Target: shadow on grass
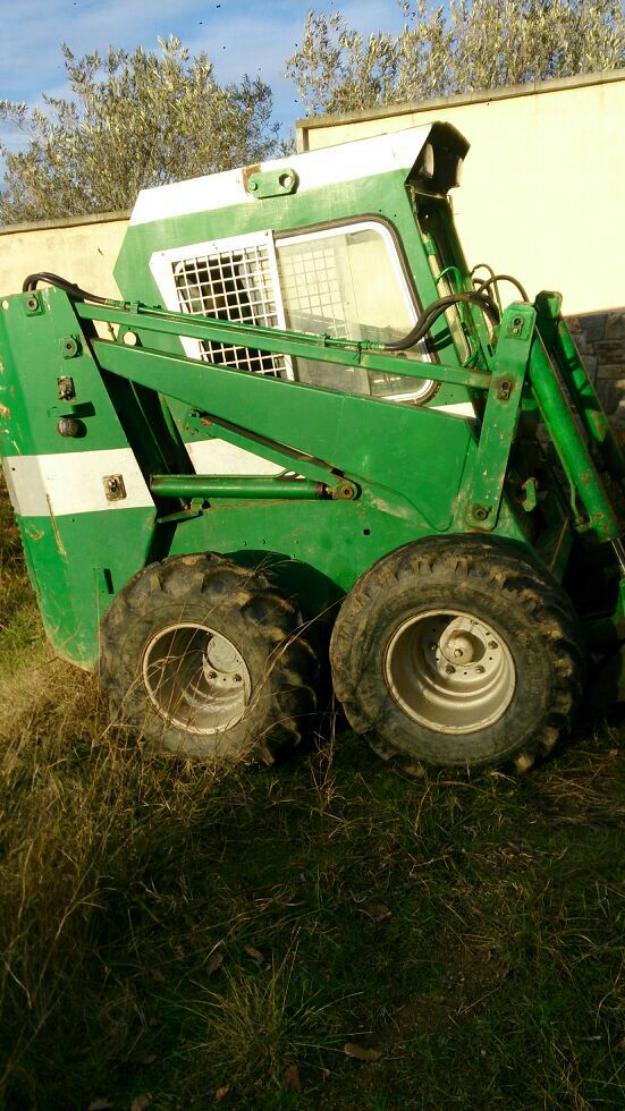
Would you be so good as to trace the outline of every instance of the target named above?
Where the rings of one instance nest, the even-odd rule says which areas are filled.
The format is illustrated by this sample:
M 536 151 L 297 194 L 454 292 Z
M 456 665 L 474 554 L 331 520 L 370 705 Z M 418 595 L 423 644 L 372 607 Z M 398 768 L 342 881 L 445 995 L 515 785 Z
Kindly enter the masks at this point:
M 414 780 L 382 764 L 349 732 L 335 738 L 332 721 L 314 749 L 283 768 L 239 769 L 222 778 L 197 765 L 152 756 L 131 737 L 109 729 L 93 682 L 49 657 L 19 560 L 0 564 L 0 580 L 20 601 L 11 611 L 3 609 L 0 641 L 0 1104 L 8 1109 L 128 1107 L 175 1108 L 315 1108 L 380 1111 L 398 1108 L 583 1108 L 625 1106 L 625 993 L 623 988 L 625 759 L 621 727 L 605 727 L 577 742 L 522 781 L 497 774 L 471 781 L 447 774 Z
M 473 782 L 444 775 L 416 782 L 384 767 L 350 734 L 321 743 L 307 759 L 278 769 L 241 769 L 220 780 L 199 767 L 142 755 L 131 740 L 105 732 L 94 692 L 83 683 L 64 719 L 50 714 L 51 681 L 21 740 L 15 727 L 3 750 L 0 932 L 4 962 L 0 1035 L 6 1107 L 85 1107 L 98 1098 L 121 1108 L 148 1090 L 154 1107 L 205 1107 L 217 1102 L 238 1107 L 436 1107 L 621 1106 L 625 997 L 622 989 L 625 762 L 615 733 L 606 731 L 586 746 L 582 742 L 521 783 L 496 774 Z M 375 1051 L 370 1062 L 345 1056 L 345 1042 Z

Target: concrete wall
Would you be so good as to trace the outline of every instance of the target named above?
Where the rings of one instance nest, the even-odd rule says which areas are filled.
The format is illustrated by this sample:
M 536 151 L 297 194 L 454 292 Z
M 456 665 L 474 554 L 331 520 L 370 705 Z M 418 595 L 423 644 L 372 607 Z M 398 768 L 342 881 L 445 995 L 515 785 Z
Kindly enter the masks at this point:
M 460 233 L 471 265 L 483 261 L 522 280 L 532 296 L 544 287 L 562 290 L 569 313 L 600 311 L 622 305 L 625 295 L 621 261 L 625 254 L 625 142 L 622 135 L 625 118 L 625 70 L 589 78 L 577 78 L 432 102 L 417 106 L 403 106 L 381 113 L 319 118 L 297 123 L 300 149 L 310 149 L 441 120 L 454 124 L 472 144 L 464 166 L 462 186 L 452 194 Z
M 112 272 L 127 224 L 128 213 L 112 213 L 88 217 L 77 217 L 70 220 L 20 225 L 0 229 L 0 297 L 21 291 L 23 279 L 30 273 L 44 271 L 56 273 L 90 291 L 104 296 L 119 297 L 119 291 L 114 281 Z
M 485 260 L 499 272 L 512 273 L 524 283 L 531 297 L 544 288 L 560 290 L 564 295 L 563 311 L 571 317 L 576 339 L 592 375 L 597 378 L 604 403 L 620 423 L 625 423 L 625 281 L 621 262 L 625 255 L 625 141 L 625 69 L 608 73 L 574 78 L 344 116 L 327 116 L 298 121 L 298 149 L 307 150 L 441 120 L 455 125 L 471 142 L 460 189 L 453 193 L 455 216 L 470 266 Z

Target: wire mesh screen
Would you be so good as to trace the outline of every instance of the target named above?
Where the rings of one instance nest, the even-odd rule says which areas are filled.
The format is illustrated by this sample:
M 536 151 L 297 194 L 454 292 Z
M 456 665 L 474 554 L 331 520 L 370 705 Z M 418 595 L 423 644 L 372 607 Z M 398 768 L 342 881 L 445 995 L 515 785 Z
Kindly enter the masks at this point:
M 279 244 L 278 254 L 281 282 L 290 326 L 309 332 L 319 332 L 337 337 L 358 338 L 360 329 L 355 325 L 347 323 L 346 310 L 350 301 L 347 295 L 345 276 L 339 273 L 337 251 L 337 243 L 332 239 L 298 242 L 295 246 Z M 344 238 L 340 237 L 340 246 L 344 245 Z
M 219 253 L 188 258 L 173 263 L 173 273 L 180 309 L 189 313 L 221 318 L 234 322 L 275 328 L 279 324 L 270 258 L 267 243 L 260 243 L 226 250 Z M 211 341 L 200 341 L 201 356 L 205 361 L 275 377 L 285 377 L 285 356 Z

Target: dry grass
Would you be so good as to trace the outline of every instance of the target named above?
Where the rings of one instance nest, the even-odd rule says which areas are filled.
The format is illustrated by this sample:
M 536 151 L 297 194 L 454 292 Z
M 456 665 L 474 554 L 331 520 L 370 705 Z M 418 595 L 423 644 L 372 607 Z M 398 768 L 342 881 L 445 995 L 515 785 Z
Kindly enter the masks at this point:
M 1 1045 L 13 1044 L 0 1077 L 0 1092 L 12 1075 L 26 1076 L 23 1062 L 52 1024 L 60 1035 L 68 1013 L 67 998 L 89 1005 L 82 993 L 92 977 L 94 964 L 105 973 L 97 948 L 99 931 L 113 904 L 120 915 L 127 892 L 141 882 L 141 851 L 151 854 L 155 846 L 166 843 L 177 823 L 190 824 L 205 810 L 213 781 L 207 772 L 155 761 L 135 744 L 108 730 L 93 680 L 49 657 L 39 643 L 16 668 L 0 677 L 0 842 L 4 850 L 0 859 L 0 947 L 3 967 L 0 977 Z M 70 1015 L 68 1038 L 77 1017 Z
M 110 728 L 90 678 L 51 658 L 43 640 L 13 534 L 5 531 L 0 570 L 0 963 L 0 1105 L 8 1110 L 83 1108 L 102 1098 L 121 1110 L 149 1091 L 152 1109 L 203 1109 L 216 1104 L 235 1108 L 432 1109 L 620 1108 L 625 1105 L 625 754 L 622 729 L 615 727 L 584 737 L 521 783 L 497 774 L 472 782 L 444 775 L 414 781 L 383 765 L 330 717 L 316 750 L 285 768 L 238 769 L 222 780 L 196 765 L 153 757 L 130 736 Z M 369 1061 L 344 1054 L 345 1041 L 374 1051 Z

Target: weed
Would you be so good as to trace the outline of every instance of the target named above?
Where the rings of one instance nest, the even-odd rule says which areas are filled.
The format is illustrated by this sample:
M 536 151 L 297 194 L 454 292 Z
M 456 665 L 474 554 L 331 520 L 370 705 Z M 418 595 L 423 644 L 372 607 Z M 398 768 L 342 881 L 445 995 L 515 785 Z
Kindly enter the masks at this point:
M 250 1100 L 267 1089 L 279 1091 L 290 1063 L 301 1060 L 311 1051 L 336 1049 L 341 1039 L 341 1032 L 333 1029 L 334 1002 L 319 1003 L 319 994 L 306 979 L 296 978 L 297 945 L 296 941 L 278 964 L 274 958 L 254 969 L 225 969 L 221 990 L 206 990 L 190 1009 L 200 1031 L 205 1030 L 205 1038 L 190 1046 L 191 1065 L 189 1070 L 199 1084 L 217 1066 L 224 1084 L 233 1085 L 246 1092 Z

